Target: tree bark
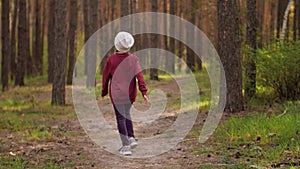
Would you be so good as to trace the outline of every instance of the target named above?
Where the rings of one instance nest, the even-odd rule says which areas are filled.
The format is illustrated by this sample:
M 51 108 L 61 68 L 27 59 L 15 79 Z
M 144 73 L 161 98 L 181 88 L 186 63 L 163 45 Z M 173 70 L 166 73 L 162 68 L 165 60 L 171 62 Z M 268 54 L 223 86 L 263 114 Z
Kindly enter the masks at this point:
M 67 82 L 68 85 L 72 85 L 73 75 L 74 70 L 75 66 L 76 58 L 76 37 L 77 19 L 77 0 L 70 0 L 70 20 L 69 37 L 68 43 L 69 49 L 69 60 L 68 69 Z
M 187 65 L 189 69 L 193 72 L 197 71 L 196 70 L 195 55 L 192 49 L 188 47 L 187 48 Z M 195 7 L 192 5 L 195 5 L 195 1 L 193 0 L 189 0 L 188 3 L 188 8 L 187 6 L 188 12 L 187 10 L 188 16 L 188 20 L 195 25 L 196 20 Z M 193 30 L 186 30 L 187 40 L 193 43 L 195 42 L 194 33 L 196 32 Z M 187 71 L 188 73 L 188 68 Z
M 226 102 L 225 111 L 230 112 L 239 112 L 243 110 L 242 82 L 242 77 L 241 54 L 241 37 L 240 26 L 239 28 L 240 23 L 239 12 L 238 13 L 239 8 L 237 0 L 228 0 L 226 1 L 222 0 L 218 0 L 218 50 L 222 63 L 224 67 L 226 81 L 227 93 L 227 97 Z
M 87 61 L 88 62 L 87 67 L 87 87 L 95 87 L 96 83 L 95 84 L 95 79 L 96 65 L 97 67 L 96 61 L 96 57 L 97 52 L 96 54 L 97 43 L 96 45 L 97 40 L 94 40 L 98 37 L 93 37 L 94 43 L 89 44 L 88 48 L 86 52 L 87 56 L 88 56 Z M 89 29 L 90 33 L 90 37 L 95 31 L 96 33 L 98 25 L 97 22 L 98 18 L 97 17 L 98 5 L 98 1 L 94 0 L 91 0 L 89 6 L 90 4 L 90 21 L 89 25 L 90 27 Z
M 54 105 L 65 105 L 65 85 L 66 63 L 66 0 L 51 0 L 54 1 L 54 43 L 55 44 L 53 49 L 54 53 L 54 75 L 52 87 L 52 97 L 51 104 Z
M 25 27 L 26 31 L 24 35 L 24 36 L 26 43 L 24 44 L 25 46 L 25 50 L 27 54 L 26 55 L 26 75 L 28 76 L 33 75 L 33 72 L 35 72 L 35 66 L 33 58 L 31 57 L 30 48 L 30 9 L 32 4 L 31 4 L 29 0 L 27 4 L 26 2 L 26 22 L 25 20 L 26 25 Z
M 178 46 L 178 54 L 179 58 L 184 59 L 184 52 L 185 48 L 184 44 L 180 41 L 177 41 L 178 43 L 177 42 Z M 180 1 L 178 1 L 178 13 L 179 17 L 183 18 L 184 16 L 185 6 L 184 2 Z M 183 31 L 182 27 L 180 27 L 179 34 L 182 35 L 182 38 L 185 38 L 184 33 L 184 29 Z M 182 68 L 182 64 L 180 61 L 177 66 L 179 67 L 177 68 L 180 73 Z
M 54 16 L 55 12 L 54 9 L 55 5 L 54 0 L 47 1 L 51 4 L 49 4 L 48 13 L 48 37 L 48 68 L 47 72 L 48 74 L 48 83 L 52 83 L 54 78 L 54 44 L 55 46 L 54 39 L 54 23 L 55 25 Z
M 284 14 L 282 27 L 282 31 L 280 36 L 280 40 L 283 41 L 284 41 L 285 38 L 288 39 L 288 34 L 286 34 L 286 30 L 290 30 L 288 28 L 289 24 L 288 19 L 289 21 L 289 14 L 290 8 L 293 3 L 293 0 L 289 0 L 289 2 L 286 7 Z
M 281 34 L 284 17 L 284 14 L 287 6 L 289 2 L 288 0 L 278 0 L 278 6 L 277 21 L 277 39 L 279 39 Z
M 24 79 L 26 67 L 26 59 L 29 57 L 26 55 L 30 54 L 26 51 L 26 43 L 30 43 L 27 41 L 26 34 L 28 33 L 27 24 L 26 5 L 26 1 L 24 0 L 19 0 L 19 4 L 18 23 L 18 56 L 17 61 L 16 74 L 15 85 L 24 86 Z
M 166 63 L 167 69 L 170 73 L 175 73 L 175 57 L 173 55 L 169 55 L 167 59 L 167 65 Z M 175 23 L 174 16 L 170 16 L 169 19 L 169 24 L 170 22 L 169 28 L 170 34 L 174 34 L 175 32 L 175 27 L 176 27 Z M 169 51 L 175 54 L 176 54 L 175 45 L 175 39 L 173 38 L 169 38 Z M 170 0 L 170 15 L 175 15 L 175 12 L 176 0 Z
M 9 32 L 10 34 L 9 27 L 10 24 L 9 19 L 9 15 L 10 7 L 9 0 L 2 0 L 1 3 L 2 10 L 1 15 L 1 30 L 2 48 L 2 55 L 1 66 L 2 70 L 1 71 L 2 89 L 3 92 L 8 90 L 9 71 L 10 59 L 10 39 Z
M 159 80 L 158 73 L 158 61 L 153 55 L 150 62 L 151 62 L 151 67 L 155 67 L 150 69 L 150 80 Z M 151 38 L 151 47 L 153 48 L 157 48 L 158 36 L 156 35 L 152 35 Z M 158 4 L 157 0 L 152 0 L 151 2 L 152 8 L 152 12 L 157 12 L 158 10 Z M 152 27 L 156 27 L 156 29 L 158 29 L 157 27 L 158 23 L 157 22 L 157 18 L 151 18 L 151 21 Z
M 257 17 L 256 4 L 256 0 L 247 0 L 247 19 L 246 42 L 248 46 L 250 51 L 249 51 L 247 56 L 245 65 L 246 69 L 245 71 L 246 75 L 245 88 L 245 96 L 250 98 L 254 96 L 256 89 L 256 67 L 255 63 L 256 57 L 257 43 L 256 39 L 257 35 Z
M 130 10 L 129 5 L 129 0 L 121 0 L 121 17 L 128 15 L 129 15 L 129 8 Z
M 37 74 L 40 75 L 44 74 L 43 73 L 43 52 L 42 33 L 42 16 L 41 9 L 42 7 L 41 2 L 43 1 L 39 0 L 35 0 L 35 15 L 36 13 L 35 22 L 35 48 L 33 48 L 33 57 L 35 61 L 35 65 L 37 70 Z
M 90 37 L 90 17 L 89 6 L 90 0 L 83 0 L 83 5 L 84 21 L 84 42 L 88 42 L 87 41 Z M 88 64 L 88 60 L 87 55 L 88 57 L 87 50 L 86 48 L 84 52 L 85 56 L 84 54 L 85 66 L 85 74 L 87 74 Z
M 11 75 L 11 80 L 13 80 L 15 76 L 16 72 L 16 53 L 17 49 L 16 42 L 16 34 L 17 24 L 18 8 L 18 0 L 15 0 L 12 2 L 14 6 L 12 21 L 11 32 L 10 40 L 11 46 L 11 57 L 10 61 L 11 61 L 10 67 Z
M 298 28 L 298 23 L 300 18 L 298 16 L 300 15 L 298 14 L 300 9 L 298 8 L 300 7 L 299 4 L 299 0 L 295 0 L 294 5 L 295 6 L 294 11 L 293 26 L 293 40 L 295 41 L 297 40 Z

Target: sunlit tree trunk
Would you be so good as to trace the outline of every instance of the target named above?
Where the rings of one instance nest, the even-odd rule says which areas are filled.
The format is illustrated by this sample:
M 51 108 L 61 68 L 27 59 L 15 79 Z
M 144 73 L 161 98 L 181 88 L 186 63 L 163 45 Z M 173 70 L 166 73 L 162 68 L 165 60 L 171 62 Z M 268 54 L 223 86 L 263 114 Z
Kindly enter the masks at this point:
M 227 93 L 225 111 L 234 113 L 235 112 L 239 112 L 243 110 L 242 82 L 242 77 L 241 54 L 241 39 L 240 24 L 239 11 L 238 13 L 239 8 L 237 0 L 228 0 L 226 1 L 222 0 L 218 0 L 218 52 L 220 56 L 222 63 L 224 67 L 226 82 Z

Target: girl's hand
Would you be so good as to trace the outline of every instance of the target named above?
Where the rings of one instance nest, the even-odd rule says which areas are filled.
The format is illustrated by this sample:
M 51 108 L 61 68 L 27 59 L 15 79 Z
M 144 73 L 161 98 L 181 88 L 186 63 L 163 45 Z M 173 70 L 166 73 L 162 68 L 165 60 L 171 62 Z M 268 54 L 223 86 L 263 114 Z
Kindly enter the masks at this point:
M 146 96 L 148 95 L 144 95 L 143 97 L 146 104 L 150 104 L 149 98 Z

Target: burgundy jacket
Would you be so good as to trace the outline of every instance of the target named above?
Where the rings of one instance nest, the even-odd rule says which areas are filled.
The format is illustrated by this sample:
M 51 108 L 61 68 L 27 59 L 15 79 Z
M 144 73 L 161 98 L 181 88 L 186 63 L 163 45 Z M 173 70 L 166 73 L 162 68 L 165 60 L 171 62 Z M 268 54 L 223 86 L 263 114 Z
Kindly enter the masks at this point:
M 113 104 L 125 104 L 134 102 L 137 95 L 136 77 L 138 79 L 138 83 L 139 89 L 143 96 L 146 95 L 147 91 L 146 85 L 139 62 L 138 57 L 132 54 L 128 53 L 115 53 L 108 58 L 105 65 L 103 72 L 102 83 L 102 92 L 101 97 L 108 95 L 108 85 L 110 80 L 109 91 L 110 97 Z

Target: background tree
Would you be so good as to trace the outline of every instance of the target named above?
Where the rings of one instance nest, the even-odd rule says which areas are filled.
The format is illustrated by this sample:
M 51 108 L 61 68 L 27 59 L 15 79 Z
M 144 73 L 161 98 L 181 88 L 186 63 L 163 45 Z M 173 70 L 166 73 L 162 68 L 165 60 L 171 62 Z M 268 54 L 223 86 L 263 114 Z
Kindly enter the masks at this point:
M 1 17 L 1 31 L 2 49 L 2 53 L 1 68 L 2 68 L 1 72 L 2 90 L 3 91 L 9 90 L 8 89 L 9 72 L 10 60 L 10 37 L 9 24 L 10 26 L 9 15 L 10 7 L 9 0 L 2 0 L 1 3 L 2 10 Z
M 84 26 L 84 42 L 88 42 L 87 41 L 90 37 L 91 33 L 90 28 L 90 15 L 89 8 L 90 0 L 83 0 L 83 10 Z M 88 62 L 87 58 L 88 54 L 86 53 L 87 51 L 87 49 L 85 49 L 85 60 L 84 58 L 85 62 L 85 75 L 87 72 L 88 66 Z
M 95 40 L 94 43 L 92 43 L 89 45 L 87 50 L 85 54 L 87 54 L 88 58 L 86 58 L 87 60 L 87 87 L 94 87 L 95 85 L 95 74 L 97 63 L 96 64 L 97 51 L 96 53 L 97 44 Z M 98 20 L 97 16 L 98 5 L 98 1 L 94 0 L 93 2 L 93 0 L 89 2 L 90 10 L 90 17 L 89 22 L 90 20 L 89 27 L 89 33 L 90 37 L 95 31 L 96 33 L 98 26 L 97 20 Z M 97 37 L 93 37 L 94 39 Z
M 156 80 L 160 79 L 158 77 L 158 69 L 153 68 L 151 68 L 150 71 L 150 80 Z M 157 48 L 158 37 L 159 36 L 153 35 L 151 37 L 151 47 L 153 48 Z M 151 0 L 151 6 L 152 12 L 157 12 L 158 10 L 158 5 L 157 0 Z M 151 62 L 151 67 L 155 67 L 157 68 L 158 62 L 157 58 L 156 60 L 155 58 L 157 57 L 152 56 L 152 58 L 150 62 Z M 158 23 L 157 22 L 157 18 L 151 18 L 151 26 L 153 27 L 157 27 Z
M 11 52 L 10 50 L 11 60 L 10 58 L 11 64 L 10 63 L 11 80 L 12 78 L 12 81 L 15 76 L 16 70 L 16 50 L 17 52 L 16 39 L 17 22 L 18 10 L 18 0 L 14 0 L 13 2 L 12 0 L 12 5 L 11 5 L 13 10 L 12 15 L 12 19 L 10 39 L 11 47 L 10 46 Z
M 247 0 L 247 19 L 246 38 L 246 42 L 249 48 L 248 56 L 247 56 L 245 65 L 246 71 L 245 69 L 246 74 L 245 89 L 245 96 L 249 97 L 253 97 L 255 93 L 256 89 L 256 67 L 255 63 L 257 44 L 257 40 L 256 42 L 257 34 L 257 17 L 256 4 L 256 0 Z
M 195 25 L 196 17 L 195 11 L 195 7 L 192 5 L 195 5 L 195 1 L 189 0 L 187 1 L 186 2 L 188 11 L 187 12 L 187 19 L 192 23 Z M 193 50 L 191 48 L 187 47 L 187 54 L 186 63 L 189 69 L 193 72 L 195 72 L 196 68 L 195 67 L 195 56 Z M 195 31 L 193 30 L 185 30 L 186 32 L 187 40 L 193 42 L 194 42 L 194 35 Z
M 53 0 L 54 2 L 54 7 L 53 9 L 55 14 L 54 15 L 54 49 L 53 47 L 54 53 L 54 66 L 53 64 L 54 75 L 52 87 L 52 97 L 51 104 L 54 105 L 65 105 L 65 85 L 66 63 L 66 0 Z
M 29 76 L 33 75 L 34 72 L 36 72 L 36 70 L 33 58 L 31 56 L 30 47 L 31 49 L 30 41 L 31 43 L 30 36 L 30 17 L 31 11 L 30 9 L 32 5 L 30 2 L 31 1 L 27 1 L 25 9 L 25 16 L 26 14 L 25 21 L 25 31 L 26 29 L 24 36 L 25 43 L 24 44 L 24 52 L 26 52 L 26 63 L 25 61 L 26 69 L 26 75 Z
M 17 63 L 16 74 L 15 85 L 24 86 L 24 79 L 26 67 L 26 60 L 28 57 L 29 52 L 27 50 L 27 45 L 29 42 L 26 36 L 27 36 L 28 32 L 27 25 L 27 9 L 26 0 L 19 0 L 19 4 L 18 23 L 18 52 Z
M 170 55 L 166 60 L 166 64 L 167 70 L 171 73 L 175 73 L 175 60 L 174 56 Z M 166 42 L 169 39 L 169 44 L 169 48 L 165 49 L 175 54 L 176 54 L 175 45 L 175 40 L 174 38 L 170 38 L 166 38 Z M 173 16 L 171 16 L 167 19 L 169 19 L 169 24 L 170 22 L 169 28 L 170 34 L 174 34 L 175 28 L 175 21 Z M 170 0 L 170 15 L 175 15 L 176 11 L 176 8 L 175 8 L 177 4 L 176 2 L 178 1 L 174 0 Z M 164 2 L 167 3 L 167 1 Z M 168 43 L 166 43 L 166 44 L 167 45 Z
M 70 13 L 69 18 L 70 16 L 69 27 L 68 46 L 69 47 L 68 54 L 69 57 L 68 62 L 68 71 L 67 80 L 67 84 L 70 85 L 72 84 L 73 74 L 74 69 L 75 65 L 76 57 L 76 37 L 77 19 L 77 0 L 69 0 L 70 2 Z
M 298 40 L 300 35 L 299 36 L 300 32 L 300 8 L 299 10 L 300 6 L 300 0 L 295 0 L 294 16 L 293 25 L 293 39 L 294 41 Z
M 43 33 L 42 18 L 43 14 L 42 16 L 43 1 L 39 0 L 35 0 L 35 34 L 34 39 L 35 37 L 34 44 L 35 44 L 32 50 L 34 61 L 35 59 L 35 65 L 37 72 L 35 72 L 39 75 L 42 75 L 43 73 L 43 37 L 42 39 Z
M 48 27 L 47 31 L 48 31 L 47 35 L 48 45 L 48 71 L 47 69 L 48 77 L 48 83 L 52 83 L 53 82 L 54 74 L 54 50 L 53 50 L 55 45 L 54 38 L 54 21 L 55 23 L 54 19 L 55 11 L 54 9 L 55 5 L 53 0 L 48 0 L 49 5 L 48 10 Z
M 239 112 L 243 110 L 242 82 L 242 77 L 241 54 L 241 40 L 239 11 L 238 0 L 229 0 L 225 1 L 221 0 L 218 0 L 218 52 L 220 56 L 222 63 L 224 67 L 226 82 L 227 93 L 225 111 L 230 112 Z
M 129 9 L 130 11 L 129 4 L 129 0 L 121 0 L 120 3 L 121 10 L 120 17 L 124 17 L 123 16 L 129 15 Z M 121 23 L 122 25 L 126 25 L 126 27 L 130 26 L 127 24 L 130 24 L 125 22 L 123 23 L 124 22 Z

